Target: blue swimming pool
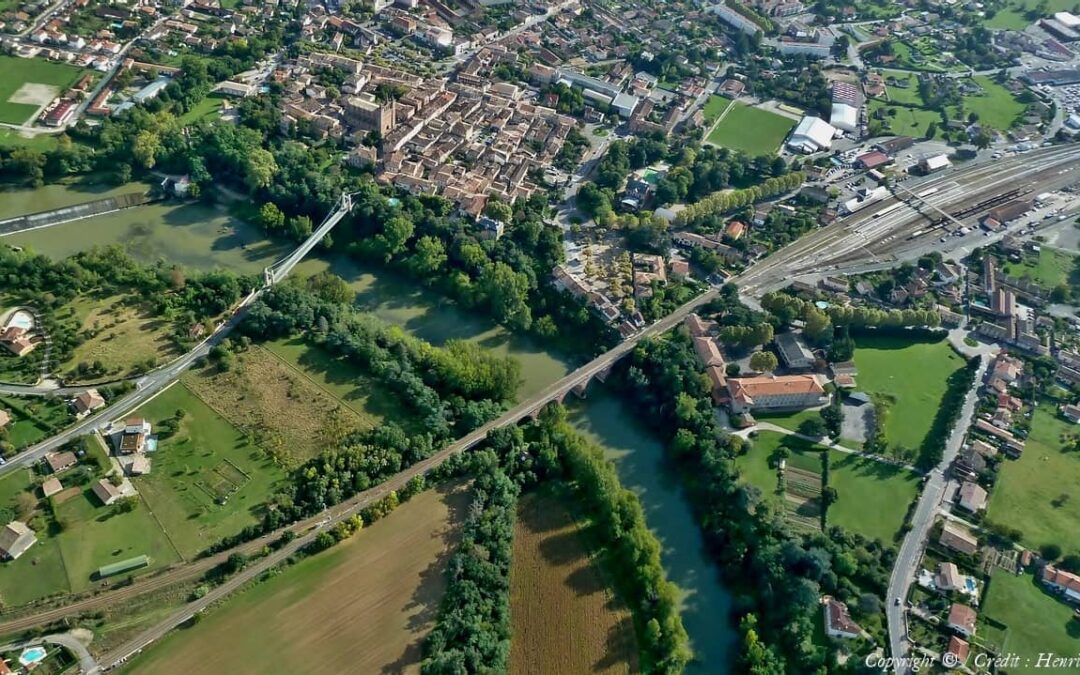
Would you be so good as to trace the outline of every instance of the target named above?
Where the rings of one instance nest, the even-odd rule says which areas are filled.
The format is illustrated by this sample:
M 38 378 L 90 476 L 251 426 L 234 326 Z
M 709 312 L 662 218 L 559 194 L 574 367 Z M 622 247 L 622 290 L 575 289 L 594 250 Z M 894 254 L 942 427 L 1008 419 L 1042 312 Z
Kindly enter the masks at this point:
M 46 648 L 39 646 L 26 648 L 19 656 L 19 662 L 25 667 L 43 660 L 47 654 Z

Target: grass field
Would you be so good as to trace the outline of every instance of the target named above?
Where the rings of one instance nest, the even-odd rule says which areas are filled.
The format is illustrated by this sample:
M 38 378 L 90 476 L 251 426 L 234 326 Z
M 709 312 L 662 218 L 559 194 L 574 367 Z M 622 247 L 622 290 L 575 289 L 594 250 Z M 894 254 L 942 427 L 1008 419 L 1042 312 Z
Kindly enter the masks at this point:
M 925 103 L 919 94 L 918 79 L 918 74 L 906 71 L 900 71 L 882 70 L 882 74 L 887 80 L 891 77 L 898 81 L 906 83 L 907 86 L 902 87 L 889 84 L 887 90 L 889 100 L 893 102 L 904 103 L 922 107 Z
M 300 337 L 270 342 L 263 346 L 283 361 L 307 377 L 309 381 L 344 404 L 363 420 L 392 419 L 400 423 L 405 418 L 404 413 L 391 394 L 372 382 L 360 368 L 336 358 L 324 350 Z
M 1012 0 L 1006 3 L 1007 8 L 997 11 L 995 15 L 983 23 L 987 28 L 1021 30 L 1034 22 L 1023 15 L 1025 11 L 1037 8 L 1040 0 Z M 1060 11 L 1070 11 L 1076 7 L 1076 0 L 1047 0 L 1047 16 Z
M 258 511 L 284 476 L 284 471 L 267 456 L 265 452 L 248 441 L 241 432 L 201 401 L 183 383 L 172 387 L 142 407 L 137 413 L 152 423 L 156 430 L 179 409 L 185 413 L 176 435 L 159 440 L 158 450 L 152 454 L 152 473 L 135 479 L 135 485 L 182 555 L 189 558 L 203 549 L 257 521 Z M 224 504 L 217 502 L 228 494 Z
M 794 431 L 798 431 L 800 425 L 806 421 L 812 419 L 820 419 L 820 409 L 809 409 L 791 412 L 767 413 L 754 414 L 754 418 L 760 422 L 766 422 Z
M 297 565 L 233 598 L 228 604 L 206 615 L 196 626 L 172 634 L 131 662 L 124 672 L 146 675 L 191 672 L 230 673 L 386 673 L 417 672 L 422 641 L 433 623 L 445 584 L 444 566 L 456 539 L 457 526 L 469 501 L 464 489 L 451 491 L 426 490 L 384 518 L 329 551 L 301 560 Z
M 27 59 L 5 56 L 0 56 L 0 122 L 12 124 L 21 124 L 29 120 L 40 108 L 42 104 L 11 102 L 10 100 L 26 84 L 48 85 L 55 88 L 54 97 L 73 85 L 84 71 L 79 68 L 70 65 L 54 63 L 40 59 Z
M 18 449 L 31 445 L 47 437 L 72 422 L 74 418 L 65 401 L 51 397 L 44 398 L 40 397 L 21 398 L 8 396 L 0 398 L 0 408 L 9 412 L 13 421 L 7 428 L 8 440 Z
M 830 486 L 836 488 L 838 499 L 828 510 L 828 523 L 846 528 L 870 538 L 879 538 L 888 544 L 901 526 L 908 506 L 917 493 L 919 477 L 906 470 L 838 451 L 830 451 Z M 769 457 L 781 446 L 786 447 L 790 453 L 786 461 L 787 468 L 804 474 L 822 474 L 821 452 L 824 448 L 801 439 L 772 432 L 763 431 L 758 433 L 749 452 L 736 458 L 736 464 L 743 479 L 761 490 L 763 495 L 779 505 L 784 503 L 784 496 L 777 492 L 777 471 L 769 465 Z M 788 484 L 789 490 L 796 486 Z
M 909 135 L 916 138 L 924 137 L 930 124 L 934 122 L 941 123 L 941 117 L 939 113 L 921 109 L 915 109 L 889 104 L 875 98 L 869 104 L 870 119 L 878 119 L 872 115 L 880 109 L 886 110 L 886 117 L 882 121 L 885 133 L 895 135 Z
M 1056 543 L 1071 552 L 1080 537 L 1080 499 L 1076 499 L 1076 486 L 1080 484 L 1080 456 L 1064 450 L 1063 436 L 1077 433 L 1076 426 L 1059 418 L 1050 406 L 1039 406 L 1034 414 L 1024 452 L 1018 460 L 1006 460 L 1002 466 L 988 506 L 987 519 L 999 524 L 1019 529 L 1023 534 L 1022 543 L 1031 548 L 1037 548 L 1045 544 Z
M 101 566 L 144 554 L 150 556 L 151 564 L 134 573 L 141 575 L 180 560 L 179 555 L 146 504 L 141 500 L 132 512 L 120 513 L 113 507 L 104 507 L 88 487 L 85 491 L 65 501 L 56 507 L 56 517 L 65 524 L 64 529 L 57 537 L 71 592 L 84 591 L 96 582 L 91 577 Z
M 222 96 L 211 95 L 204 98 L 191 109 L 181 116 L 179 120 L 181 124 L 193 124 L 198 121 L 205 119 L 211 119 L 219 116 L 225 100 Z
M 965 111 L 978 113 L 979 122 L 999 130 L 1008 130 L 1017 119 L 1024 113 L 1026 106 L 1018 100 L 1008 89 L 997 83 L 990 76 L 975 76 L 973 81 L 982 88 L 984 94 L 977 96 L 964 96 L 964 103 Z
M 980 614 L 1007 625 L 1004 643 L 1001 647 L 1003 652 L 1020 656 L 1020 667 L 1008 667 L 1009 674 L 1045 672 L 1047 668 L 1037 669 L 1033 667 L 1041 653 L 1054 653 L 1058 656 L 1075 656 L 1080 647 L 1080 621 L 1074 617 L 1072 607 L 1044 590 L 1031 574 L 1017 576 L 999 568 L 993 571 Z
M 513 639 L 511 643 L 510 674 L 580 673 L 637 673 L 637 649 L 631 614 L 611 594 L 598 571 L 591 562 L 575 523 L 553 494 L 537 493 L 520 499 L 513 543 L 513 561 L 511 577 L 511 615 Z
M 1007 263 L 1004 267 L 1004 272 L 1010 276 L 1029 280 L 1046 289 L 1051 289 L 1061 284 L 1070 283 L 1080 294 L 1080 257 L 1061 250 L 1043 246 L 1038 254 L 1026 253 L 1021 263 Z
M 860 389 L 868 393 L 881 395 L 890 399 L 889 412 L 884 429 L 887 443 L 891 447 L 900 446 L 911 449 L 918 449 L 929 432 L 946 391 L 948 377 L 964 365 L 964 359 L 954 352 L 946 341 L 919 342 L 897 337 L 864 336 L 857 338 L 854 359 L 859 372 L 857 380 Z
M 221 372 L 213 365 L 190 371 L 183 376 L 183 382 L 218 413 L 240 428 L 256 434 L 259 445 L 274 454 L 284 465 L 293 466 L 313 457 L 351 431 L 373 428 L 381 422 L 381 417 L 362 408 L 360 412 L 344 404 L 331 393 L 315 382 L 312 376 L 263 347 L 254 346 L 239 356 L 238 366 L 226 372 Z
M 66 574 L 56 539 L 48 536 L 45 531 L 38 534 L 39 541 L 17 560 L 0 563 L 0 606 L 20 605 L 39 598 L 69 590 Z M 36 498 L 36 487 L 30 469 L 19 469 L 0 478 L 0 518 L 6 523 L 18 517 L 17 498 L 20 493 L 29 492 Z
M 919 479 L 917 475 L 905 469 L 878 462 L 862 457 L 832 450 L 830 454 L 830 474 L 829 485 L 837 490 L 837 501 L 828 508 L 828 523 L 848 529 L 873 539 L 880 539 L 889 546 L 901 527 L 908 507 L 918 493 Z
M 0 147 L 10 148 L 21 147 L 26 147 L 38 150 L 44 152 L 53 149 L 57 144 L 57 135 L 40 134 L 29 136 L 10 128 L 0 128 Z
M 68 361 L 60 366 L 61 371 L 69 371 L 82 363 L 88 364 L 100 361 L 108 375 L 101 379 L 111 380 L 145 371 L 150 362 L 160 363 L 180 354 L 170 338 L 172 327 L 165 319 L 151 315 L 148 308 L 140 306 L 138 300 L 132 296 L 115 295 L 104 297 L 93 295 L 81 295 L 62 311 L 59 318 L 71 317 L 78 322 L 80 340 Z
M 728 106 L 732 100 L 723 96 L 717 95 L 711 95 L 702 108 L 702 112 L 707 124 L 712 124 Z
M 748 106 L 737 101 L 730 111 L 708 134 L 708 142 L 721 146 L 742 151 L 752 156 L 773 154 L 777 151 L 787 134 L 796 125 L 793 120 L 777 114 Z

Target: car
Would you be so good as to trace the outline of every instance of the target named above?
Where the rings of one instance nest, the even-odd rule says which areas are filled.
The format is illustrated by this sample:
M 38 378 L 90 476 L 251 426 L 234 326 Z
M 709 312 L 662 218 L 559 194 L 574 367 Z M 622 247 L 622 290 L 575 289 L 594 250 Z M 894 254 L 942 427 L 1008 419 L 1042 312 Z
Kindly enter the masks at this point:
M 900 606 L 901 604 L 901 599 L 900 597 L 896 597 L 895 599 L 894 597 L 894 605 L 896 606 Z

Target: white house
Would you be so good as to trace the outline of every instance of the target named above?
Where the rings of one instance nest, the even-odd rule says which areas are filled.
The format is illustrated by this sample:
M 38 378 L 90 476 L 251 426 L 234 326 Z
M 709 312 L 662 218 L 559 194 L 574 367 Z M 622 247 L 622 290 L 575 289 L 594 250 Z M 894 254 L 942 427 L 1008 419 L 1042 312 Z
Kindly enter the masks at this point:
M 15 560 L 34 544 L 37 540 L 33 531 L 25 524 L 19 521 L 12 521 L 0 530 L 0 556 L 6 559 Z

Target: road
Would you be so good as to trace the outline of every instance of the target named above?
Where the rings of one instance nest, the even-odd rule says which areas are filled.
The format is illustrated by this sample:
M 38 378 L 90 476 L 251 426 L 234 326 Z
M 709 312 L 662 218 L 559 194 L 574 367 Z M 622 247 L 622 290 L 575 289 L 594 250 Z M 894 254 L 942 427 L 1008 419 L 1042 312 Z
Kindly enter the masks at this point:
M 886 607 L 890 649 L 895 661 L 895 672 L 899 675 L 905 675 L 912 671 L 902 660 L 908 652 L 905 608 L 909 590 L 917 571 L 917 567 L 949 482 L 945 474 L 960 449 L 968 428 L 972 421 L 978 399 L 978 392 L 992 360 L 989 354 L 980 356 L 981 365 L 965 398 L 960 415 L 948 438 L 941 462 L 928 476 L 912 518 L 911 528 L 905 536 L 897 556 L 890 578 L 886 599 Z M 898 598 L 902 601 L 898 606 L 894 600 Z

